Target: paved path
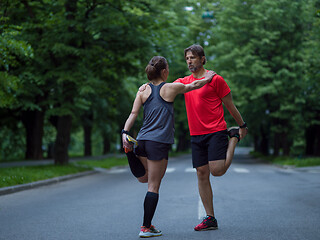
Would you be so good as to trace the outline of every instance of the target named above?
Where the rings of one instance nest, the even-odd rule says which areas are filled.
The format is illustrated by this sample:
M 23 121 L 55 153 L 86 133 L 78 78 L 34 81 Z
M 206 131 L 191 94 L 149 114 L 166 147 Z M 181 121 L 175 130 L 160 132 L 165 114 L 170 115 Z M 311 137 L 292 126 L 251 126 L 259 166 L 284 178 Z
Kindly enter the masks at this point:
M 190 156 L 183 156 L 169 160 L 168 169 L 161 186 L 159 203 L 153 222 L 165 234 L 158 240 L 201 239 L 243 239 L 248 240 L 255 239 L 291 239 L 319 239 L 320 233 L 319 223 L 320 213 L 319 203 L 320 195 L 320 172 L 307 170 L 286 169 L 255 161 L 244 154 L 236 156 L 233 163 L 225 176 L 217 178 L 212 177 L 215 210 L 219 225 L 219 230 L 203 232 L 193 232 L 193 227 L 200 222 L 204 212 L 198 196 L 196 175 L 191 166 Z M 73 239 L 82 240 L 93 239 L 97 240 L 108 239 L 113 240 L 138 239 L 138 234 L 142 219 L 143 200 L 146 192 L 147 185 L 139 183 L 130 173 L 128 167 L 123 167 L 101 172 L 96 174 L 55 184 L 7 195 L 0 196 L 0 239 L 11 240 L 33 239 L 56 240 Z

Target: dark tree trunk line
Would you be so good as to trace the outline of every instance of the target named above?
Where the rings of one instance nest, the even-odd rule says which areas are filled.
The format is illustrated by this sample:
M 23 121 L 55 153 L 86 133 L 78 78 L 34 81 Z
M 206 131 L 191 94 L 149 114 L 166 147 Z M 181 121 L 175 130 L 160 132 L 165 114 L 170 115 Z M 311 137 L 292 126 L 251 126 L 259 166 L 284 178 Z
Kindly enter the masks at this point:
M 320 125 L 312 125 L 306 129 L 305 137 L 306 139 L 306 155 L 311 156 L 320 156 Z
M 69 160 L 68 149 L 70 141 L 72 121 L 72 115 L 63 115 L 61 116 L 57 116 L 56 124 L 57 134 L 55 143 L 54 148 L 54 156 L 55 164 L 61 165 L 68 164 Z M 67 0 L 65 4 L 66 14 L 66 19 L 70 21 L 75 20 L 75 15 L 77 11 L 77 0 Z M 71 92 L 74 90 L 74 83 L 69 82 L 63 86 L 64 100 L 65 98 L 64 104 L 67 103 L 73 104 L 73 96 Z M 73 69 L 74 66 L 77 59 L 77 57 L 71 55 L 65 60 L 69 62 L 69 69 Z M 71 47 L 72 46 L 76 47 L 76 39 L 71 38 L 68 43 Z M 67 31 L 71 33 L 75 31 L 75 26 L 72 24 L 70 24 Z
M 30 159 L 39 160 L 43 158 L 42 141 L 43 136 L 44 118 L 44 111 L 32 110 L 34 111 L 26 111 L 22 112 L 22 121 L 26 130 L 26 150 L 25 157 L 26 159 Z
M 92 156 L 92 143 L 91 139 L 93 124 L 93 115 L 90 111 L 90 113 L 86 114 L 83 116 L 82 117 L 83 126 L 84 132 L 84 155 L 87 156 Z
M 55 143 L 54 148 L 54 154 L 55 164 L 58 165 L 63 165 L 68 163 L 69 159 L 68 151 L 68 147 L 70 142 L 71 130 L 72 120 L 72 116 L 68 115 L 64 115 L 66 116 L 59 116 L 57 119 L 57 127 L 56 125 L 57 130 L 57 134 Z

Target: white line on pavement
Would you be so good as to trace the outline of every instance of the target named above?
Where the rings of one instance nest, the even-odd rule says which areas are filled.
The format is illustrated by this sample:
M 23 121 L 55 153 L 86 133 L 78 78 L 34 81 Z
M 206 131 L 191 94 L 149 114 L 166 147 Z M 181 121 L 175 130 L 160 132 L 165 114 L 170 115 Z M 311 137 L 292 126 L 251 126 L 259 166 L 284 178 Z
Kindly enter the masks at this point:
M 122 168 L 124 169 L 110 169 L 108 172 L 108 173 L 115 174 L 127 172 L 129 170 Z
M 238 173 L 249 173 L 249 170 L 244 168 L 234 168 L 233 170 Z
M 187 168 L 186 167 L 185 172 L 196 172 L 196 169 L 194 168 Z
M 278 172 L 291 173 L 297 173 L 297 171 L 293 170 L 295 169 L 287 168 L 283 168 L 285 169 L 280 168 L 276 170 L 280 171 Z
M 170 173 L 175 171 L 177 169 L 173 168 L 167 168 L 166 171 L 166 173 Z

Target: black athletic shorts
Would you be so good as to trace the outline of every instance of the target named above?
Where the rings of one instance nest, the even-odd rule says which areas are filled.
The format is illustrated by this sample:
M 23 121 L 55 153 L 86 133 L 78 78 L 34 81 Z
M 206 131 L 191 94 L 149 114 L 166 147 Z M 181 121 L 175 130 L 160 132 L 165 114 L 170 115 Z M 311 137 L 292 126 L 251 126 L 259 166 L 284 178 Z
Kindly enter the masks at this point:
M 167 159 L 168 161 L 168 153 L 170 149 L 171 145 L 172 144 L 167 144 L 153 141 L 145 140 L 138 140 L 138 146 L 135 150 L 135 154 L 142 157 L 147 157 L 147 159 L 152 160 L 158 160 Z
M 226 159 L 226 154 L 228 146 L 228 134 L 227 130 L 220 131 L 210 134 L 191 136 L 192 157 L 193 167 L 196 168 L 208 164 L 209 161 L 213 161 L 217 160 Z

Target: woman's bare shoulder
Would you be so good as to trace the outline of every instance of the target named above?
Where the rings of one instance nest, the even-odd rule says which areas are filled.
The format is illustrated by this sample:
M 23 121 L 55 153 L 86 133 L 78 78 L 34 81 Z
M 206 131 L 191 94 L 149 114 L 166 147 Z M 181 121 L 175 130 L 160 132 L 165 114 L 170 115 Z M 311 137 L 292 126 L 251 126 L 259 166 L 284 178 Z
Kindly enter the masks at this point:
M 137 92 L 137 96 L 138 98 L 139 96 L 144 103 L 149 96 L 150 96 L 151 92 L 152 91 L 150 86 L 148 85 L 147 85 L 144 91 L 139 91 Z

